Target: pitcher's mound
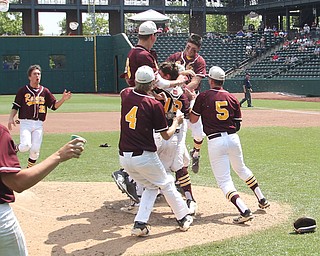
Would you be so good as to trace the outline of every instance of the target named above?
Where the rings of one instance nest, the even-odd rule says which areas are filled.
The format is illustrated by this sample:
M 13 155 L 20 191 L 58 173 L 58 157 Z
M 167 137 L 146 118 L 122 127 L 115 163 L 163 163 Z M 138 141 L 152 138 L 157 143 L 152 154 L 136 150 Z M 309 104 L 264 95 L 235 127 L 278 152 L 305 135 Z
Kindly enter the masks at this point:
M 239 214 L 233 205 L 225 199 L 221 190 L 216 188 L 194 186 L 193 190 L 198 204 L 199 210 L 192 226 L 187 232 L 181 232 L 170 209 L 164 202 L 156 203 L 154 210 L 150 217 L 151 233 L 149 237 L 141 238 L 129 236 L 133 225 L 134 215 L 119 210 L 128 203 L 127 197 L 121 193 L 114 183 L 93 183 L 41 182 L 29 190 L 17 195 L 17 201 L 12 205 L 21 225 L 25 235 L 30 255 L 81 255 L 85 256 L 92 255 L 139 255 L 176 250 L 187 247 L 245 235 L 265 229 L 285 221 L 291 209 L 286 206 L 271 201 L 271 207 L 265 211 L 258 209 L 256 198 L 252 195 L 239 193 L 254 214 L 254 219 L 249 223 L 238 225 L 232 224 L 232 219 Z

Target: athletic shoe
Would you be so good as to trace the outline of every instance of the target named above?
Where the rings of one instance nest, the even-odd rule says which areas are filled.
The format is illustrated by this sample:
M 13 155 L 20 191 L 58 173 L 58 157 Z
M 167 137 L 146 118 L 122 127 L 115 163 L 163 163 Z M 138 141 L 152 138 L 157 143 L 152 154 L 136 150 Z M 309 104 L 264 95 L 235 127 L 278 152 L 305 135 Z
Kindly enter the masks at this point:
M 270 208 L 270 204 L 266 198 L 262 198 L 264 199 L 259 200 L 258 204 L 259 208 L 264 209 L 268 208 L 269 206 Z
M 189 209 L 189 214 L 192 215 L 196 215 L 198 207 L 197 208 L 197 203 L 195 201 L 188 199 L 187 201 L 187 205 Z
M 188 215 L 185 216 L 185 217 L 180 220 L 177 220 L 179 227 L 181 231 L 186 231 L 191 227 L 189 226 L 193 223 L 193 219 L 192 216 Z
M 248 209 L 243 213 L 241 213 L 239 217 L 233 219 L 233 223 L 236 224 L 242 224 L 248 221 L 251 221 L 253 218 L 253 216 L 250 210 Z
M 136 191 L 136 186 L 135 182 L 130 182 L 128 177 L 129 177 L 128 173 L 125 172 L 122 168 L 112 173 L 112 177 L 120 190 L 124 193 L 128 195 L 130 199 L 131 199 L 137 203 L 141 202 L 140 201 Z
M 194 173 L 198 173 L 199 169 L 199 161 L 200 157 L 199 155 L 195 157 L 194 154 L 195 150 L 194 149 L 190 151 L 190 155 L 192 159 L 192 170 Z
M 144 237 L 149 235 L 149 227 L 151 226 L 146 223 L 135 221 L 134 224 L 134 226 L 132 230 L 131 231 L 131 235 L 140 237 Z
M 132 214 L 136 215 L 138 211 L 139 207 L 139 203 L 137 203 L 130 199 L 130 204 L 126 206 L 120 208 L 121 211 Z

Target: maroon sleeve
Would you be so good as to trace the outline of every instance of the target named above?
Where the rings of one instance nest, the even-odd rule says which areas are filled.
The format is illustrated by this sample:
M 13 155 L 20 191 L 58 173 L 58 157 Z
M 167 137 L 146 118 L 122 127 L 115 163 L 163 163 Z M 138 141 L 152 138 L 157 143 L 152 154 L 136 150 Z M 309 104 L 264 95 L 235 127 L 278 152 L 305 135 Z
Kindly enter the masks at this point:
M 7 128 L 1 125 L 0 126 L 0 149 L 1 147 L 0 154 L 0 204 L 3 203 L 10 203 L 15 201 L 15 199 L 13 191 L 9 188 L 2 182 L 1 175 L 4 173 L 16 173 L 20 171 L 21 169 L 19 161 L 17 156 L 14 150 L 14 143 Z
M 49 89 L 48 88 L 44 88 L 45 90 L 45 105 L 49 108 L 53 110 L 56 110 L 55 106 L 54 106 L 57 100 L 56 99 Z
M 126 66 L 127 75 L 130 86 L 135 86 L 135 81 L 134 83 L 135 77 L 135 73 L 139 67 L 145 65 L 151 67 L 155 72 L 158 70 L 158 66 L 156 58 L 148 51 L 142 47 L 138 46 L 137 46 L 131 50 L 128 55 Z
M 199 56 L 196 62 L 195 63 L 194 67 L 194 71 L 198 76 L 205 77 L 206 73 L 206 63 L 202 56 Z
M 18 91 L 16 95 L 13 103 L 13 107 L 11 107 L 17 110 L 20 109 L 23 104 L 24 100 L 25 90 L 25 86 L 23 87 L 21 87 Z

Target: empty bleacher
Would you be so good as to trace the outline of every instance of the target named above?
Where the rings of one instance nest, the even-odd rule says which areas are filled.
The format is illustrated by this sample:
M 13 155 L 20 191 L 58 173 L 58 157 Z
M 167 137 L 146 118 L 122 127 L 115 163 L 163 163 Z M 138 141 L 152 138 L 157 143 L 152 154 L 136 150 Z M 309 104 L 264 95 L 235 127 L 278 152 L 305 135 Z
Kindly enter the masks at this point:
M 215 65 L 219 66 L 226 71 L 229 72 L 249 61 L 253 57 L 246 54 L 246 46 L 249 44 L 255 47 L 263 35 L 265 38 L 265 44 L 263 48 L 256 48 L 257 56 L 263 53 L 279 43 L 283 39 L 276 38 L 272 35 L 253 34 L 252 37 L 237 37 L 234 35 L 225 36 L 221 35 L 215 35 L 210 33 L 210 36 L 203 36 L 203 43 L 200 52 L 201 56 L 206 60 L 207 69 L 212 66 Z M 157 39 L 156 43 L 154 44 L 153 49 L 156 50 L 158 57 L 158 62 L 161 63 L 171 54 L 184 49 L 188 36 L 187 34 L 160 34 Z M 137 35 L 130 35 L 128 37 L 132 44 L 136 45 L 138 40 Z

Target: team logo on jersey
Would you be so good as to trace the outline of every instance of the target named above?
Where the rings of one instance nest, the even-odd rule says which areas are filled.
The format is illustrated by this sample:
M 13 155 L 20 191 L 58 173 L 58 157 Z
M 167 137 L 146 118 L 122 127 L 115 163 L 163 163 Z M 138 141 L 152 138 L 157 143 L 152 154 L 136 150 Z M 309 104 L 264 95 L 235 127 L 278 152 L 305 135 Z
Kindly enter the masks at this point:
M 42 96 L 33 96 L 29 93 L 26 93 L 25 96 L 25 101 L 27 106 L 38 105 L 44 105 L 45 103 L 45 98 Z

